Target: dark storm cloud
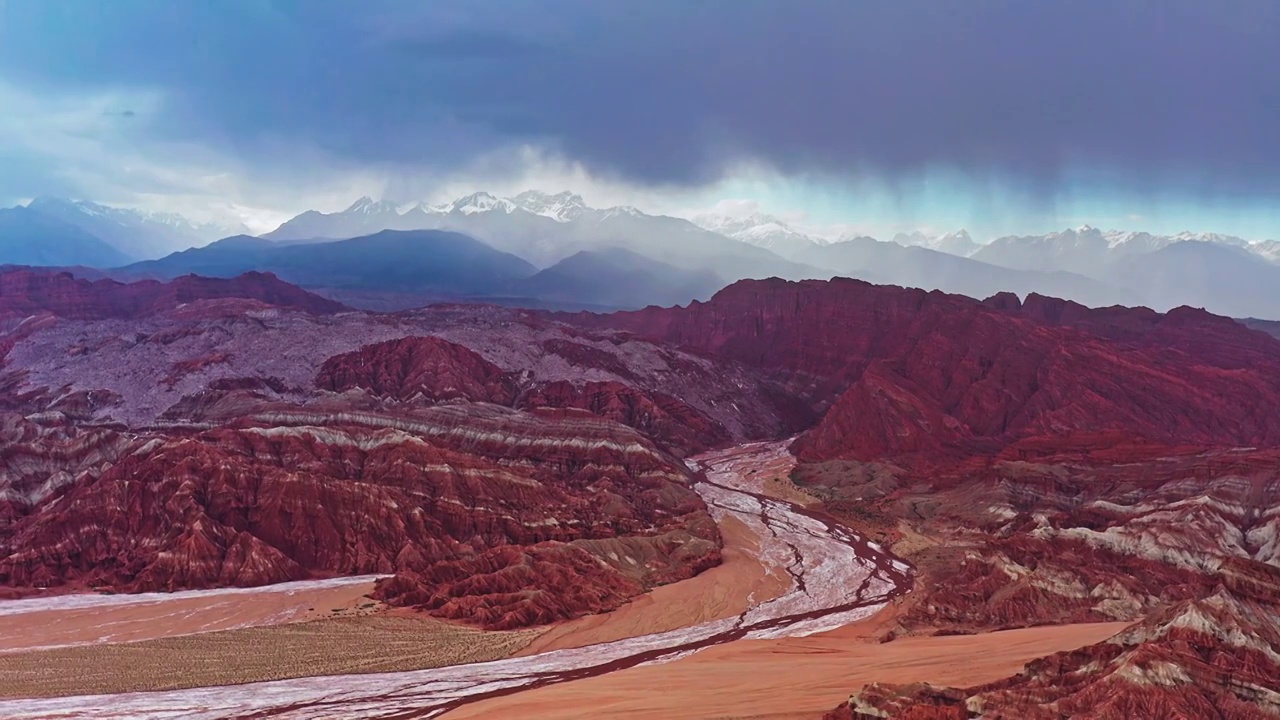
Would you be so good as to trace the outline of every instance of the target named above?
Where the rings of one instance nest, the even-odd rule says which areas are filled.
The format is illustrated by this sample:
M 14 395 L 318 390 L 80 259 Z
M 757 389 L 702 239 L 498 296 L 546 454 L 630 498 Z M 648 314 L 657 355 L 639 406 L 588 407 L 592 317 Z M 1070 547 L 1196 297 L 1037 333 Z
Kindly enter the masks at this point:
M 1070 162 L 1138 186 L 1180 182 L 1220 192 L 1274 193 L 1280 178 L 1280 4 L 1268 0 L 1164 0 L 807 2 L 708 0 L 509 2 L 340 2 L 8 0 L 0 29 L 0 77 L 34 91 L 66 93 L 116 87 L 162 90 L 166 102 L 146 121 L 159 136 L 195 141 L 251 161 L 289 162 L 280 142 L 313 146 L 347 161 L 447 169 L 491 149 L 522 142 L 543 145 L 600 172 L 645 182 L 695 183 L 715 178 L 734 159 L 757 158 L 788 172 L 831 174 L 870 171 L 900 178 L 936 164 L 1050 186 Z

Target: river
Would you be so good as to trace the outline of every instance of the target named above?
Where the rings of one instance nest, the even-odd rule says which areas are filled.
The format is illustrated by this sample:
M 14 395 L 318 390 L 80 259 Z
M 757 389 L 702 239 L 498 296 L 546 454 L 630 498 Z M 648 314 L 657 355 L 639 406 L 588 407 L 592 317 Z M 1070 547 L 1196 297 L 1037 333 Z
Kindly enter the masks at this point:
M 741 615 L 665 632 L 530 656 L 420 671 L 318 677 L 182 690 L 28 700 L 0 701 L 0 717 L 17 719 L 94 718 L 121 720 L 125 718 L 221 719 L 226 718 L 435 718 L 470 703 L 548 685 L 596 676 L 644 664 L 670 661 L 714 645 L 744 640 L 803 636 L 832 629 L 873 614 L 892 598 L 910 589 L 910 567 L 829 517 L 798 504 L 764 495 L 761 468 L 776 467 L 786 454 L 785 442 L 744 445 L 691 458 L 690 466 L 706 473 L 695 487 L 719 522 L 734 516 L 758 536 L 761 559 L 766 567 L 789 578 L 789 587 L 777 597 L 747 609 Z

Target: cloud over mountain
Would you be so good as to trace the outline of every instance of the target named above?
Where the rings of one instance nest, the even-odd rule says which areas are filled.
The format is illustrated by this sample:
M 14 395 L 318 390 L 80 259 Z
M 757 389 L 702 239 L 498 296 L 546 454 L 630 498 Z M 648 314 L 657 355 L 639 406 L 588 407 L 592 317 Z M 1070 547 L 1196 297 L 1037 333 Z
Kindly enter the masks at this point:
M 1050 187 L 1066 170 L 1082 167 L 1139 188 L 1173 181 L 1209 193 L 1256 194 L 1280 177 L 1280 149 L 1271 132 L 1280 124 L 1280 102 L 1269 74 L 1279 61 L 1280 8 L 1264 0 L 1217 5 L 1196 2 L 956 3 L 740 3 L 719 0 L 697 3 L 491 2 L 411 6 L 396 2 L 165 2 L 130 0 L 64 5 L 15 0 L 0 9 L 0 80 L 42 97 L 83 97 L 146 89 L 146 106 L 105 107 L 120 143 L 136 142 L 140 134 L 230 157 L 252 170 L 283 175 L 322 156 L 338 166 L 456 169 L 498 149 L 532 145 L 577 162 L 602 176 L 620 176 L 642 184 L 699 184 L 719 178 L 743 161 L 761 162 L 787 173 L 913 175 L 935 165 Z

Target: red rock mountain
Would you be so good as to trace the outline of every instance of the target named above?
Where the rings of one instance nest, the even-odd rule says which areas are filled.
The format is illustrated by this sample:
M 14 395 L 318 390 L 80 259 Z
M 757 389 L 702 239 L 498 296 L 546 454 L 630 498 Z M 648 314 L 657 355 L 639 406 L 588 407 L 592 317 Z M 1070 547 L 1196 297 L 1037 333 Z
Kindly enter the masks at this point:
M 322 365 L 315 383 L 321 389 L 337 392 L 360 388 L 376 396 L 405 401 L 419 397 L 431 402 L 461 399 L 509 405 L 515 401 L 516 387 L 510 375 L 468 348 L 433 337 L 411 337 L 368 346 L 356 352 L 331 357 Z
M 1125 620 L 1136 624 L 1108 642 L 1033 663 L 1019 675 L 978 688 L 870 687 L 833 712 L 835 716 L 960 717 L 978 707 L 997 717 L 1202 717 L 1211 705 L 1246 719 L 1280 693 L 1275 624 L 1280 597 L 1280 341 L 1199 310 L 1092 309 L 1037 295 L 979 300 L 844 280 L 825 282 L 744 281 L 692 306 L 605 315 L 547 315 L 482 306 L 441 306 L 390 315 L 347 312 L 269 277 L 132 285 L 6 276 L 0 381 L 0 585 L 17 594 L 78 587 L 129 590 L 241 585 L 352 573 L 386 573 L 377 594 L 389 602 L 488 627 L 520 627 L 614 608 L 648 587 L 692 575 L 720 561 L 720 536 L 679 457 L 717 445 L 796 435 L 794 481 L 845 522 L 903 554 L 916 568 L 917 585 L 898 605 L 886 640 L 900 634 L 980 632 L 1041 624 Z
M 496 627 L 516 627 L 612 608 L 649 586 L 687 576 L 718 562 L 718 535 L 683 466 L 630 429 L 604 421 L 543 419 L 490 406 L 457 405 L 401 414 L 335 412 L 331 407 L 272 412 L 246 419 L 239 425 L 191 435 L 135 441 L 110 467 L 76 482 L 61 492 L 56 512 L 36 512 L 13 525 L 0 566 L 0 584 L 30 587 L 76 585 L 134 592 L 258 584 L 338 574 L 400 573 L 379 591 L 390 602 L 421 606 L 436 614 Z M 647 565 L 610 567 L 594 558 L 627 544 L 672 548 Z M 572 595 L 543 592 L 586 568 Z
M 927 460 L 1034 450 L 1046 442 L 1059 449 L 1139 438 L 1161 443 L 1247 446 L 1280 444 L 1280 350 L 1275 339 L 1226 319 L 1186 308 L 1163 314 L 1122 308 L 1095 310 L 1032 295 L 1024 305 L 1000 296 L 985 303 L 954 295 L 873 285 L 853 280 L 787 282 L 776 279 L 735 283 L 704 303 L 602 316 L 578 315 L 576 321 L 589 326 L 617 328 L 772 370 L 820 406 L 831 405 L 821 422 L 798 441 L 794 450 L 805 461 L 915 456 Z
M 264 275 L 212 282 L 187 277 L 170 284 L 88 283 L 57 275 L 15 278 L 9 306 L 21 319 L 4 338 L 8 355 L 0 383 L 0 583 L 11 595 L 78 587 L 127 592 L 247 585 L 347 574 L 387 574 L 377 593 L 384 601 L 491 628 L 521 627 L 612 609 L 650 587 L 691 576 L 720 562 L 720 535 L 679 456 L 722 442 L 777 435 L 786 426 L 775 416 L 769 381 L 736 364 L 708 360 L 614 334 L 584 332 L 519 311 L 480 307 L 442 307 L 394 315 L 326 312 L 337 307 Z
M 439 402 L 458 399 L 493 403 L 539 412 L 543 416 L 565 416 L 565 411 L 581 411 L 578 415 L 602 417 L 640 430 L 682 456 L 730 441 L 730 436 L 724 427 L 700 411 L 667 394 L 614 381 L 591 381 L 576 383 L 565 380 L 538 382 L 518 372 L 507 372 L 463 346 L 434 337 L 411 337 L 367 346 L 358 351 L 332 357 L 320 368 L 315 385 L 324 390 L 340 392 L 358 388 L 380 398 L 407 401 Z M 635 378 L 614 355 L 597 350 L 588 355 L 589 346 L 563 341 L 550 341 L 543 346 L 564 352 L 566 346 L 576 347 L 574 364 L 591 367 L 593 363 Z
M 247 299 L 281 307 L 289 307 L 317 313 L 331 313 L 345 309 L 341 304 L 320 297 L 280 280 L 274 274 L 251 272 L 232 279 L 208 278 L 190 275 L 169 282 L 145 281 L 125 284 L 110 280 L 92 281 L 73 277 L 70 273 L 44 273 L 28 270 L 13 270 L 0 274 L 0 317 L 23 317 L 45 312 L 61 317 L 79 319 L 136 318 L 199 300 L 224 299 Z
M 1179 602 L 1162 609 L 1107 641 L 1033 661 L 1018 675 L 986 685 L 964 689 L 942 688 L 921 684 L 902 686 L 872 684 L 824 717 L 828 720 L 851 720 L 874 717 L 910 718 L 914 720 L 962 720 L 976 715 L 1051 720 L 1064 717 L 1087 717 L 1102 720 L 1129 720 L 1133 718 L 1230 718 L 1242 720 L 1266 720 L 1277 716 L 1274 687 L 1280 672 L 1280 614 L 1271 599 L 1280 591 L 1280 573 L 1272 569 L 1262 575 L 1238 578 L 1198 599 Z M 1265 600 L 1255 599 L 1261 590 Z
M 980 688 L 874 686 L 858 691 L 829 718 L 1100 717 L 1276 717 L 1280 692 L 1280 641 L 1273 630 L 1280 613 L 1280 553 L 1280 342 L 1229 319 L 1184 307 L 1163 314 L 1132 308 L 1091 309 L 1049 297 L 999 295 L 985 301 L 838 279 L 830 282 L 745 281 L 689 307 L 573 317 L 582 327 L 612 328 L 757 367 L 826 413 L 791 446 L 801 461 L 792 478 L 846 521 L 903 552 L 917 569 L 917 587 L 900 603 L 886 640 L 900 634 L 981 632 L 1040 624 L 1129 620 L 1139 624 L 1108 642 L 1029 664 L 1023 674 Z

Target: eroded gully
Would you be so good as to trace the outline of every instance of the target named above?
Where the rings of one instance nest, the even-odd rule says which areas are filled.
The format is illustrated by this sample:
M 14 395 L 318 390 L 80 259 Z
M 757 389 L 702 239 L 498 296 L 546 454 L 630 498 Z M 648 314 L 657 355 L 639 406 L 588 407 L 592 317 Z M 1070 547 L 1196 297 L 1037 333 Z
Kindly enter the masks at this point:
M 762 493 L 759 469 L 785 462 L 785 443 L 758 443 L 702 455 L 689 462 L 706 475 L 695 487 L 719 523 L 732 516 L 748 526 L 759 539 L 760 560 L 767 570 L 789 579 L 787 591 L 736 616 L 666 632 L 524 657 L 419 671 L 318 677 L 184 690 L 0 702 L 0 718 L 351 718 L 435 718 L 470 703 L 558 683 L 597 676 L 648 663 L 667 662 L 709 647 L 744 639 L 766 639 L 802 636 L 833 629 L 870 615 L 910 587 L 909 566 L 827 516 Z

